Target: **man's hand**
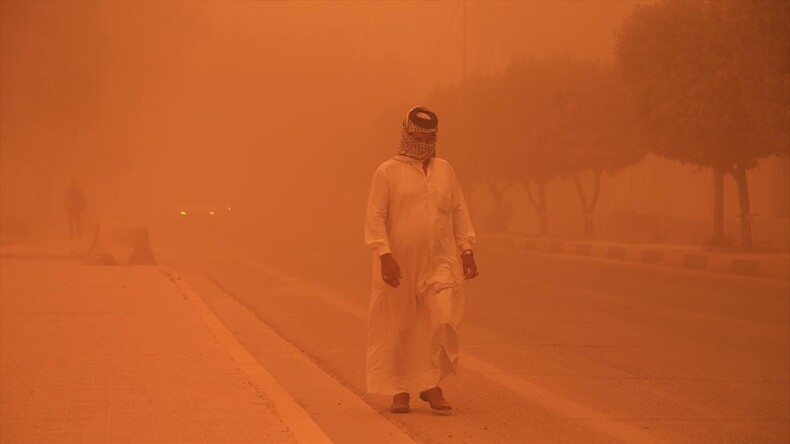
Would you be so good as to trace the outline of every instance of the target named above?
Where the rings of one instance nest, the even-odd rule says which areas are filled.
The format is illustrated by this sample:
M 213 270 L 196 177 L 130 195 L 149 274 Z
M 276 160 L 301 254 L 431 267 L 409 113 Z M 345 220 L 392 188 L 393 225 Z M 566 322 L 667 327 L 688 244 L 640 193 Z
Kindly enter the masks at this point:
M 465 279 L 471 279 L 478 276 L 477 266 L 473 255 L 470 250 L 470 252 L 461 255 L 462 267 Z
M 399 286 L 399 282 L 402 277 L 401 272 L 397 263 L 390 252 L 380 256 L 381 264 L 381 272 L 383 281 L 391 287 L 396 288 Z

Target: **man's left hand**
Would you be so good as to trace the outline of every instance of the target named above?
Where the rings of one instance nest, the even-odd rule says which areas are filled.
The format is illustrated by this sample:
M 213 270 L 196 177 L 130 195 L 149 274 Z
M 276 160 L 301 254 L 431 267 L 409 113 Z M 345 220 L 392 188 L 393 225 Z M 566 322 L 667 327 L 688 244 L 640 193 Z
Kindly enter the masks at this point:
M 464 279 L 471 279 L 479 275 L 477 267 L 473 254 L 465 254 L 461 255 L 462 267 L 464 274 Z

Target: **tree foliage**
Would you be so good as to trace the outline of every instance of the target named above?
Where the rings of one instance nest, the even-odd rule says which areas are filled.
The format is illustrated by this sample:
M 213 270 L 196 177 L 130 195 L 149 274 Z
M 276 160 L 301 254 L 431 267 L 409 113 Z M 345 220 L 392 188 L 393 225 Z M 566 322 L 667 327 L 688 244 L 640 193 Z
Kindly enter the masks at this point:
M 459 169 L 479 183 L 487 185 L 495 200 L 495 212 L 506 213 L 507 209 L 502 202 L 502 194 L 510 185 L 522 183 L 540 219 L 542 235 L 547 233 L 547 205 L 544 188 L 553 180 L 566 175 L 576 179 L 588 233 L 592 235 L 591 217 L 596 205 L 602 172 L 613 174 L 642 158 L 643 152 L 634 135 L 631 115 L 612 67 L 564 55 L 542 59 L 514 59 L 505 71 L 492 76 L 478 76 L 458 87 L 438 91 L 431 97 L 444 121 L 451 124 L 442 128 L 442 145 L 451 147 L 450 155 Z M 592 194 L 587 198 L 576 174 L 591 170 L 595 179 Z
M 745 171 L 756 166 L 760 159 L 775 154 L 788 154 L 790 150 L 790 1 L 664 1 L 651 5 L 638 7 L 624 24 L 618 36 L 616 53 L 620 70 L 631 91 L 641 129 L 648 135 L 656 154 L 694 166 L 713 169 L 719 181 L 724 173 L 731 173 L 740 187 L 744 245 L 751 242 L 749 206 Z M 723 212 L 721 186 L 717 183 L 715 237 L 721 236 Z

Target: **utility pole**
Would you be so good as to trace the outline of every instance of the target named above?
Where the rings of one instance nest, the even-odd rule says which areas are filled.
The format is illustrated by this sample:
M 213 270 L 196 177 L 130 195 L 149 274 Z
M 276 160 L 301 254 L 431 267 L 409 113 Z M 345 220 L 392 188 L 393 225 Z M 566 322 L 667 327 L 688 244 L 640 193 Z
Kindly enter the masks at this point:
M 463 4 L 463 18 L 462 41 L 462 83 L 464 83 L 466 78 L 467 66 L 467 0 L 462 0 Z

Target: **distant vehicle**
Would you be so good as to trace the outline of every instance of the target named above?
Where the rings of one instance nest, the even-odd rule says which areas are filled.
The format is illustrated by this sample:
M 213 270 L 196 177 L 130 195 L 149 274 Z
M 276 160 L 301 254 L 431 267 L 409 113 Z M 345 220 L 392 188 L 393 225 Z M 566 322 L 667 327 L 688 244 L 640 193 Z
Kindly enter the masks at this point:
M 231 216 L 232 208 L 229 204 L 221 205 L 199 201 L 192 201 L 190 202 L 184 202 L 176 207 L 173 211 L 173 216 L 176 218 L 179 225 L 196 226 L 214 226 L 227 223 Z

